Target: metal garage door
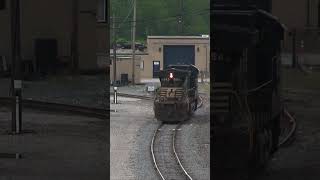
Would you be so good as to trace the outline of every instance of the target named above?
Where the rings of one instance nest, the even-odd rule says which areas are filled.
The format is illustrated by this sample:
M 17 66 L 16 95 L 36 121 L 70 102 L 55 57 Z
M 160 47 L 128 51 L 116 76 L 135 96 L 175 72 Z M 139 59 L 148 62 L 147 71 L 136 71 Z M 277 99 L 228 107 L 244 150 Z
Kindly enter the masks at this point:
M 165 68 L 169 65 L 185 64 L 189 65 L 190 64 L 195 64 L 195 46 L 193 45 L 165 45 L 164 48 L 164 68 Z

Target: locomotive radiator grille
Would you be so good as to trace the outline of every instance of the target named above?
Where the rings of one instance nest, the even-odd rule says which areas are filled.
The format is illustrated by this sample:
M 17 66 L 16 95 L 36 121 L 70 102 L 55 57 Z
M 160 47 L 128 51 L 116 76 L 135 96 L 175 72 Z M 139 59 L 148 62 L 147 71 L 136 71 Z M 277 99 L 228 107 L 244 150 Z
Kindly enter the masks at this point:
M 159 97 L 170 98 L 181 98 L 183 96 L 184 92 L 185 91 L 181 88 L 161 88 L 160 91 L 159 95 L 161 96 Z
M 176 89 L 175 94 L 175 95 L 177 98 L 181 98 L 183 95 L 183 89 Z
M 214 82 L 213 85 L 213 95 L 212 99 L 213 105 L 212 103 L 213 109 L 213 113 L 226 113 L 230 112 L 230 97 L 232 90 L 232 85 L 231 83 L 219 82 Z
M 160 97 L 166 97 L 167 95 L 167 88 L 161 88 L 160 91 Z

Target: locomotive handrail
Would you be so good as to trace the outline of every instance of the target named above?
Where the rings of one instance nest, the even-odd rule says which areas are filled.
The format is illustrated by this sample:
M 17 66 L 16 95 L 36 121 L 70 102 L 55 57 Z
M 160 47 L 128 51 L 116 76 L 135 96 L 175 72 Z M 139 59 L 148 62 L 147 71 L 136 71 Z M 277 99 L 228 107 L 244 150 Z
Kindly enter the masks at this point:
M 249 94 L 250 93 L 257 91 L 270 84 L 274 81 L 272 80 L 270 80 L 266 82 L 255 88 L 251 89 L 245 92 Z
M 266 82 L 265 82 L 259 86 L 254 88 L 247 91 L 246 90 L 246 94 L 247 94 L 257 91 L 270 84 L 273 82 L 273 78 L 272 79 Z M 273 77 L 274 72 L 273 66 L 274 62 L 277 58 L 277 56 L 274 56 L 272 59 L 271 69 L 272 75 Z

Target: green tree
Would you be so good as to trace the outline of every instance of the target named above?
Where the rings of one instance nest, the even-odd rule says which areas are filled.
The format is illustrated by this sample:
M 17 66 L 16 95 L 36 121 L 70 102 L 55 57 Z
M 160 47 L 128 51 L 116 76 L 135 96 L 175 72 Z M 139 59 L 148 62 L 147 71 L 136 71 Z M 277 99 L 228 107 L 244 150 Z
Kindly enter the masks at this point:
M 210 0 L 183 0 L 183 11 L 181 11 L 180 6 L 181 0 L 160 0 L 156 1 L 152 0 L 136 0 L 137 6 L 136 36 L 137 41 L 145 41 L 148 35 L 192 35 L 209 34 L 210 28 L 210 16 L 209 12 Z M 118 37 L 130 41 L 131 39 L 132 13 L 132 0 L 111 0 L 111 15 L 114 13 L 116 17 L 116 26 L 120 27 L 117 31 Z M 179 25 L 178 21 L 180 12 L 183 14 L 183 21 L 182 25 L 183 29 L 183 33 L 179 33 Z

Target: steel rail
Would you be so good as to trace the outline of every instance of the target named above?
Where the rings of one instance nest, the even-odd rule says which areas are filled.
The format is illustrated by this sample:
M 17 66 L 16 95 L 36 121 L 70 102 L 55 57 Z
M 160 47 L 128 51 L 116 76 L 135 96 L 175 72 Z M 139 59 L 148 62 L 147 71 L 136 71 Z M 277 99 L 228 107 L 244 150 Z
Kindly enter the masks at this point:
M 154 97 L 152 96 L 135 95 L 133 94 L 119 93 L 116 94 L 119 96 L 133 98 L 141 99 L 146 100 L 154 100 Z M 110 95 L 114 95 L 114 93 L 112 92 L 110 92 Z M 202 97 L 198 96 L 201 101 L 202 102 L 201 98 Z M 201 105 L 202 107 L 202 104 Z
M 179 126 L 178 124 L 174 130 L 174 133 L 172 139 L 173 143 L 172 144 L 173 150 L 176 160 L 178 163 L 180 167 L 186 176 L 189 180 L 192 180 L 192 177 L 191 177 L 183 166 L 178 155 L 176 151 L 176 143 L 175 143 L 177 131 L 182 125 L 182 123 L 179 124 Z
M 280 141 L 278 145 L 280 147 L 284 145 L 292 136 L 293 138 L 294 133 L 295 133 L 297 125 L 296 123 L 296 119 L 292 117 L 292 115 L 285 109 L 284 108 L 284 112 L 286 116 L 290 119 L 290 123 L 292 124 L 291 128 L 287 136 Z
M 192 177 L 191 177 L 183 166 L 176 150 L 176 135 L 177 129 L 179 129 L 182 125 L 185 122 L 181 122 L 175 127 L 174 132 L 172 136 L 172 143 L 173 151 L 175 158 L 178 163 L 180 168 L 184 173 L 186 177 L 190 180 L 192 180 Z M 162 180 L 166 180 L 164 177 L 164 176 L 159 168 L 157 161 L 155 156 L 154 149 L 155 144 L 154 143 L 157 136 L 158 132 L 164 124 L 162 122 L 155 131 L 152 138 L 150 147 L 151 153 L 152 158 L 154 166 L 157 172 Z M 197 106 L 197 109 L 202 107 L 203 103 L 203 98 L 202 100 L 201 96 L 198 96 L 200 102 Z
M 49 112 L 55 111 L 74 114 L 81 115 L 98 118 L 101 119 L 105 119 L 108 117 L 109 113 L 107 109 L 103 109 L 88 107 L 81 106 L 71 105 L 56 103 L 39 101 L 35 100 L 31 100 L 23 99 L 22 102 L 23 107 L 29 109 L 35 109 L 47 111 L 51 111 Z M 0 103 L 4 105 L 10 106 L 11 104 L 15 102 L 11 99 L 13 98 L 5 97 L 0 97 Z
M 161 123 L 156 130 L 153 135 L 151 143 L 151 153 L 153 161 L 153 163 L 157 172 L 161 178 L 162 180 L 166 180 L 162 174 L 159 168 L 155 157 L 154 150 L 154 142 L 157 135 L 157 133 L 159 130 L 163 125 L 163 123 Z
M 151 153 L 153 161 L 154 166 L 158 174 L 162 180 L 167 180 L 161 171 L 157 162 L 157 158 L 156 160 L 154 149 L 155 143 L 154 143 L 158 133 L 163 126 L 165 124 L 161 123 L 158 127 L 154 133 L 153 138 L 152 136 L 151 147 Z M 175 142 L 176 134 L 175 132 L 178 127 L 182 125 L 182 123 L 179 123 L 175 128 L 172 137 L 173 143 L 172 141 L 173 153 L 178 164 L 180 168 L 184 173 L 185 176 L 190 180 L 192 180 L 191 176 L 189 175 L 183 166 L 176 151 Z
M 122 93 L 117 93 L 118 96 L 126 97 L 133 98 L 141 99 L 146 100 L 153 100 L 154 98 L 150 96 L 137 95 Z M 110 92 L 110 95 L 114 95 L 114 93 L 112 92 Z
M 200 101 L 199 105 L 196 106 L 198 106 L 197 109 L 201 108 L 203 104 L 203 100 L 200 95 L 199 97 L 198 95 L 198 97 Z

